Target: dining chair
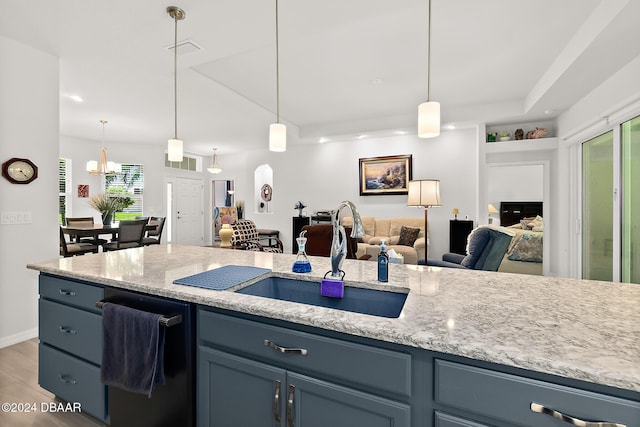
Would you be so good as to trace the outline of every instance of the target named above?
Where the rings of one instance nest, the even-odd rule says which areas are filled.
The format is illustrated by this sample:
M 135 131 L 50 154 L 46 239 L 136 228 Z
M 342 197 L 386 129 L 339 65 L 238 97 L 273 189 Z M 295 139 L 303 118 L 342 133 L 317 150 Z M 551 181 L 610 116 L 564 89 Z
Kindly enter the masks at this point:
M 87 253 L 98 253 L 98 246 L 94 244 L 87 242 L 67 242 L 62 227 L 58 227 L 60 228 L 60 255 L 64 257 L 70 257 L 76 255 L 83 255 Z
M 68 227 L 83 227 L 81 226 L 92 227 L 95 223 L 93 217 L 66 217 L 66 223 Z M 96 238 L 96 239 L 90 237 L 84 238 L 80 238 L 76 235 L 70 235 L 70 238 L 74 239 L 77 242 L 89 243 L 97 245 L 101 245 L 108 242 L 108 240 Z
M 164 225 L 166 221 L 166 217 L 150 217 L 148 224 L 151 225 L 156 225 L 155 229 L 149 230 L 147 231 L 146 235 L 143 239 L 142 244 L 146 246 L 154 244 L 160 244 Z
M 119 229 L 117 241 L 103 244 L 103 251 L 111 251 L 138 247 L 142 246 L 142 240 L 144 236 L 145 228 L 147 220 L 143 219 L 141 220 L 125 220 L 119 222 Z

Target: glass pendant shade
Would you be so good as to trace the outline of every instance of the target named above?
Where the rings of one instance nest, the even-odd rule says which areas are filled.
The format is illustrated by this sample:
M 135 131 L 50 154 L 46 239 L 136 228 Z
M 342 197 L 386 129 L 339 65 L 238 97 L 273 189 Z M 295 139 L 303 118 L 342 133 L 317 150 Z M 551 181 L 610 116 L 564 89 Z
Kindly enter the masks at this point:
M 430 138 L 440 136 L 440 102 L 428 101 L 419 105 L 418 114 L 418 136 L 421 138 Z
M 286 125 L 279 123 L 274 123 L 270 125 L 269 138 L 269 150 L 275 152 L 282 152 L 286 151 Z
M 172 162 L 183 162 L 183 141 L 178 139 L 168 139 L 168 160 Z
M 216 149 L 214 147 L 214 153 L 212 158 L 212 162 L 211 166 L 207 168 L 207 171 L 213 174 L 217 174 L 222 172 L 222 168 L 220 168 L 218 164 L 217 159 Z

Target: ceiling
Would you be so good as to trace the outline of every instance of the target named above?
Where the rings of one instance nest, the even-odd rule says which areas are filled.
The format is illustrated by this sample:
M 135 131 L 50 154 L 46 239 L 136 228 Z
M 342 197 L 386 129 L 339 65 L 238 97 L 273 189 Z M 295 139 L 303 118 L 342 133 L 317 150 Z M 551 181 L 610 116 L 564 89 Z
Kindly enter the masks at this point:
M 209 155 L 213 146 L 221 153 L 267 147 L 268 125 L 275 121 L 276 100 L 275 57 L 275 1 L 255 0 L 62 0 L 1 0 L 5 10 L 0 17 L 0 35 L 60 57 L 60 127 L 62 135 L 97 140 L 101 138 L 100 118 L 107 120 L 107 141 L 164 145 L 173 135 L 173 57 L 174 21 L 166 14 L 166 6 L 177 5 L 186 11 L 186 19 L 178 22 L 178 43 L 190 40 L 201 49 L 190 52 L 178 49 L 178 133 L 188 152 Z M 640 54 L 640 2 L 632 0 L 432 0 L 431 99 L 442 103 L 442 123 L 463 126 L 478 122 L 513 122 L 554 118 Z M 427 98 L 427 0 L 279 0 L 280 69 L 280 120 L 288 125 L 288 144 L 316 143 L 320 140 L 347 140 L 362 135 L 382 135 L 400 131 L 416 132 L 418 104 Z M 84 102 L 73 101 L 68 95 L 79 95 Z

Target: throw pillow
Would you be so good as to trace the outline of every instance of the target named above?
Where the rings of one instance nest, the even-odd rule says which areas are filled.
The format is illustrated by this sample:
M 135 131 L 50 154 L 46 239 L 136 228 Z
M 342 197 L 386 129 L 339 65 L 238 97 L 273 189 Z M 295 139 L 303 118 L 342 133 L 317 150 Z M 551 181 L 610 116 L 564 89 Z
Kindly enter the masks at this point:
M 400 245 L 410 246 L 412 247 L 417 239 L 420 232 L 420 228 L 402 226 L 400 232 L 399 240 L 397 244 Z

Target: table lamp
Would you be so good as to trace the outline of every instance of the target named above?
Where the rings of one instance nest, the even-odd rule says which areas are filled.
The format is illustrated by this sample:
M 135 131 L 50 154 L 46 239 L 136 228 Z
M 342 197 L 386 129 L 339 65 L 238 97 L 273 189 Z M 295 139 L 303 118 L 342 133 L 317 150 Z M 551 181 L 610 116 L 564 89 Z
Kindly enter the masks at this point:
M 457 208 L 453 208 L 452 212 L 454 215 L 454 220 L 457 220 L 457 216 L 459 213 L 459 209 Z
M 440 182 L 439 180 L 416 180 L 409 182 L 408 191 L 408 198 L 407 205 L 409 206 L 424 207 L 425 225 L 425 260 L 427 259 L 428 251 L 428 207 L 441 206 L 439 186 Z
M 488 224 L 492 224 L 493 223 L 493 219 L 492 214 L 497 213 L 498 213 L 498 210 L 491 204 L 489 204 L 488 207 Z

